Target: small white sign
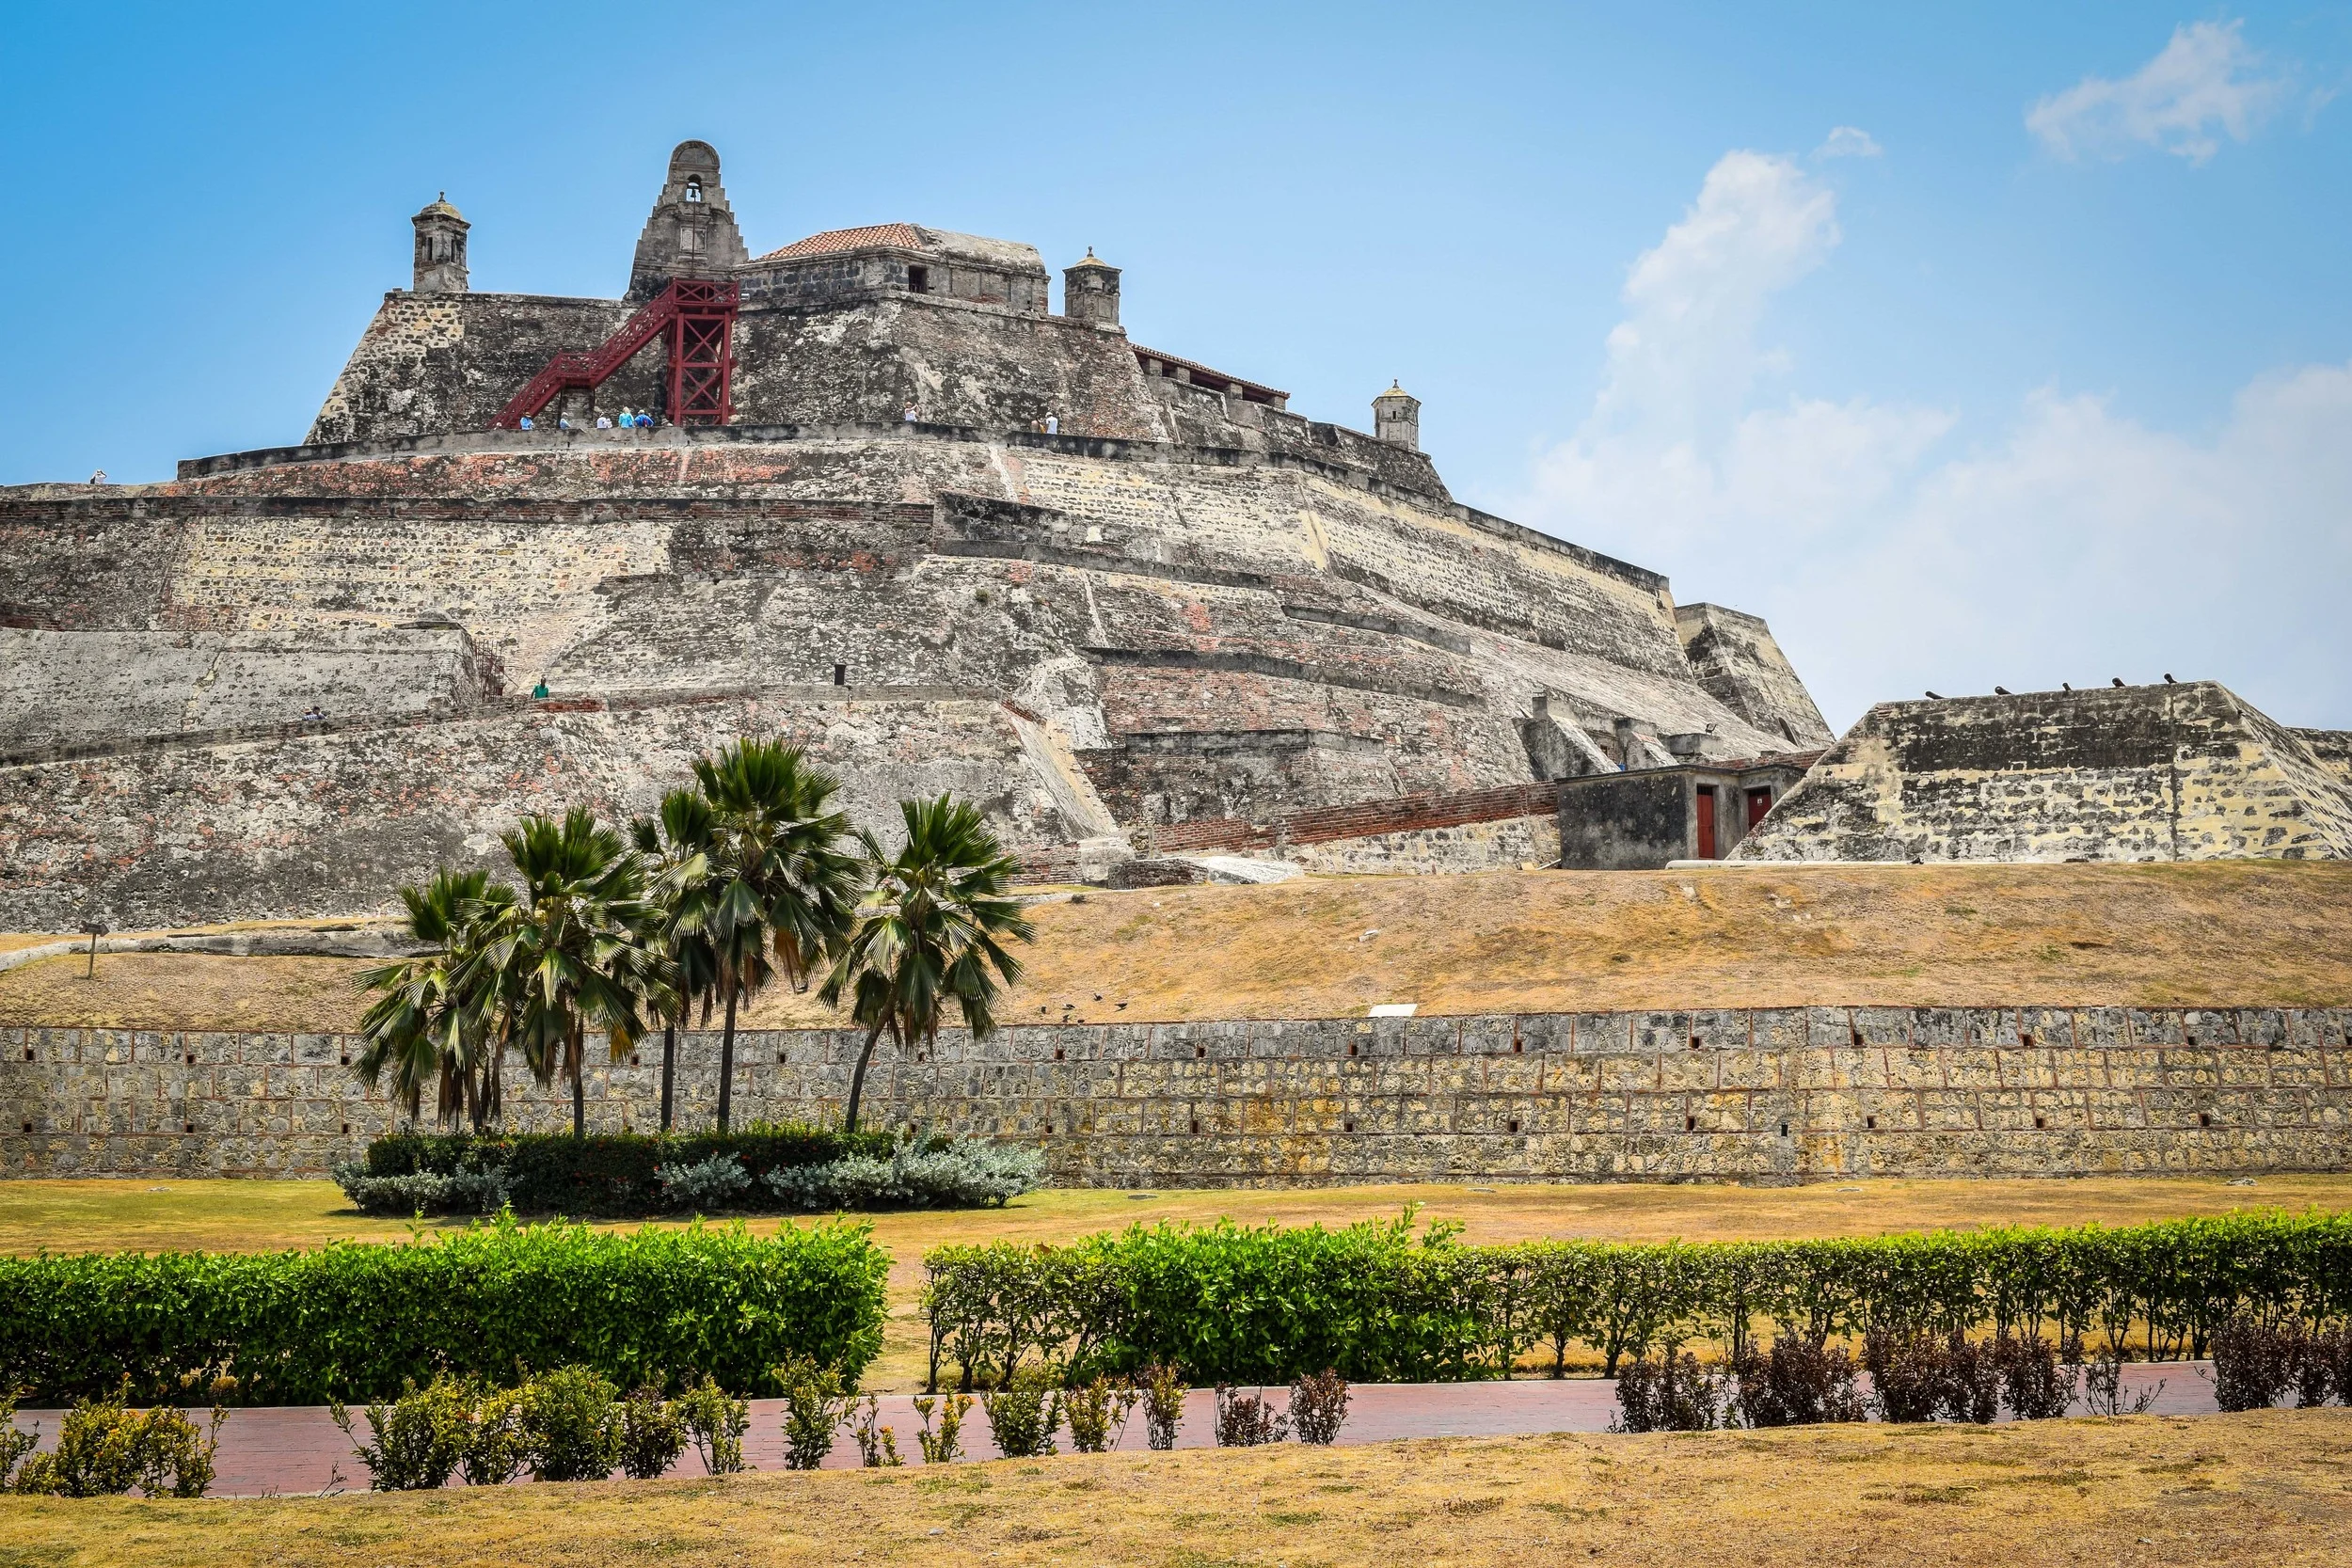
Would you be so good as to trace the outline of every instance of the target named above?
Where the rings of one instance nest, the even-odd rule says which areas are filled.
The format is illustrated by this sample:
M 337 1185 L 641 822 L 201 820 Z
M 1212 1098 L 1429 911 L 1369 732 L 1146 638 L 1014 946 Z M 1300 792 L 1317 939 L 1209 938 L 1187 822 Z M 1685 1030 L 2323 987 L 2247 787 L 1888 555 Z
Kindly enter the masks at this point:
M 1418 1005 L 1413 1003 L 1378 1004 L 1370 1007 L 1369 1016 L 1375 1018 L 1401 1018 L 1416 1016 Z

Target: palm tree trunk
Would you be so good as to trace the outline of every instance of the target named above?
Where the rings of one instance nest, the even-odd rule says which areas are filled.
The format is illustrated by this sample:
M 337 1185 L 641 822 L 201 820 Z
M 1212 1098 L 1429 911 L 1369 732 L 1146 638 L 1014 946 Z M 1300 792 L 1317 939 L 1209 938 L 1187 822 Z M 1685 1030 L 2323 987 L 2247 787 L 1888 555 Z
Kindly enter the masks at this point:
M 729 1130 L 736 1022 L 739 994 L 737 989 L 729 986 L 723 1037 L 717 1122 L 718 1132 L 723 1136 Z
M 868 1066 L 882 1029 L 878 1026 L 870 1031 L 859 1056 L 854 1069 L 846 1109 L 844 1128 L 845 1132 L 854 1134 L 857 1129 L 863 1085 Z
M 569 1048 L 572 1085 L 573 1132 L 576 1140 L 584 1140 L 584 1046 L 576 1028 Z
M 673 1022 L 665 1024 L 661 1074 L 660 1120 L 660 1132 L 665 1135 L 671 1131 L 673 1112 L 673 1082 L 676 1026 Z

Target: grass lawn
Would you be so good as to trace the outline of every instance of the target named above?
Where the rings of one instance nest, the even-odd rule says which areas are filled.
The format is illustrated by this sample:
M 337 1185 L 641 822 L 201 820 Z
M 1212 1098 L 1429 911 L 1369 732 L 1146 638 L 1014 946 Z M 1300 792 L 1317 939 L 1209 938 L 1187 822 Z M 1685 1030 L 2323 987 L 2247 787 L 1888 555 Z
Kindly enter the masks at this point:
M 1087 1456 L 962 1465 L 951 1471 L 775 1473 L 735 1478 L 212 1502 L 0 1498 L 0 1564 L 360 1565 L 706 1563 L 780 1564 L 1005 1561 L 1188 1568 L 1427 1564 L 1940 1564 L 2014 1568 L 2083 1564 L 2341 1564 L 2352 1509 L 2352 1411 L 2337 1409 L 2191 1418 L 2087 1419 L 1991 1428 L 1868 1426 L 1704 1434 L 1438 1439 L 1336 1449 L 1279 1449 Z
M 1420 1203 L 1422 1219 L 1458 1220 L 1471 1242 L 1501 1242 L 1553 1236 L 1630 1240 L 1772 1239 L 2007 1223 L 2122 1224 L 2249 1208 L 2352 1210 L 2352 1176 L 2266 1177 L 2249 1188 L 2214 1178 L 1986 1181 L 1880 1180 L 1772 1188 L 1688 1184 L 1502 1185 L 1394 1185 L 1326 1189 L 1165 1191 L 1141 1199 L 1120 1190 L 1055 1189 L 1019 1198 L 1003 1210 L 869 1215 L 877 1241 L 892 1253 L 891 1314 L 883 1354 L 864 1381 L 878 1392 L 919 1388 L 926 1338 L 917 1305 L 923 1251 L 945 1242 L 996 1239 L 1055 1243 L 1144 1219 L 1343 1224 L 1394 1215 L 1407 1203 Z M 0 1180 L 0 1251 L 148 1249 L 252 1250 L 316 1245 L 333 1239 L 400 1240 L 412 1227 L 357 1214 L 331 1183 L 322 1181 L 97 1180 Z M 785 1221 L 750 1221 L 763 1233 Z
M 1038 942 L 1022 954 L 1029 972 L 999 1011 L 1010 1022 L 1360 1016 L 1374 1003 L 1414 1002 L 1427 1014 L 1676 1007 L 1957 1005 L 2336 1006 L 2352 1000 L 2352 864 L 2215 861 L 2185 864 L 1786 867 L 1700 872 L 1496 872 L 1467 876 L 1311 878 L 1272 886 L 1094 891 L 1037 906 Z M 319 1032 L 352 1029 L 360 1010 L 354 959 L 151 954 L 101 955 L 93 980 L 81 958 L 59 957 L 0 974 L 0 1023 Z M 813 997 L 771 986 L 746 1015 L 755 1027 L 834 1023 Z

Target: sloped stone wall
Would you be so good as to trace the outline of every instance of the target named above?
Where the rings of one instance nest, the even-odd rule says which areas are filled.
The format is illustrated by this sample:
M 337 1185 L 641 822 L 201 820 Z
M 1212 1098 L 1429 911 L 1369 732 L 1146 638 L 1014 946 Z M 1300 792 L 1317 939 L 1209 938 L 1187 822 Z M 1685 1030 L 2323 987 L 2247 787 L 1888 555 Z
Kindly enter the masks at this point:
M 2352 790 L 2301 735 L 2279 725 L 2217 682 L 1881 704 L 1843 736 L 1729 857 L 1740 861 L 2186 861 L 2244 858 L 2341 859 L 2352 855 Z
M 504 861 L 497 835 L 522 815 L 587 806 L 612 821 L 655 811 L 663 793 L 690 782 L 691 760 L 746 735 L 797 743 L 843 780 L 842 806 L 857 824 L 886 832 L 897 822 L 897 801 L 951 791 L 977 802 L 1016 844 L 1074 840 L 1100 824 L 1063 819 L 1064 781 L 1039 776 L 1010 712 L 998 704 L 948 689 L 808 687 L 751 691 L 621 693 L 578 704 L 511 702 L 453 720 L 278 726 L 249 737 L 143 741 L 0 768 L 0 930 L 71 931 L 93 918 L 120 930 L 256 916 L 337 915 L 395 908 L 395 887 L 423 880 L 439 864 L 496 866 Z
M 1787 1181 L 1838 1177 L 2249 1173 L 2352 1167 L 2352 1009 L 1814 1008 L 1015 1027 L 977 1044 L 954 1030 L 910 1061 L 882 1046 L 868 1087 L 868 1125 L 923 1125 L 1041 1145 L 1061 1184 L 1305 1185 L 1413 1180 Z M 361 1090 L 346 1064 L 358 1042 L 330 1035 L 227 1035 L 0 1028 L 0 1164 L 10 1174 L 320 1175 L 392 1124 L 389 1106 Z M 860 1036 L 841 1031 L 746 1032 L 739 1037 L 738 1117 L 836 1121 Z M 659 1040 L 628 1063 L 591 1071 L 588 1116 L 599 1131 L 656 1125 Z M 716 1033 L 684 1036 L 677 1076 L 680 1125 L 707 1126 L 715 1094 Z M 519 1081 L 510 1123 L 548 1131 L 568 1125 L 568 1100 Z

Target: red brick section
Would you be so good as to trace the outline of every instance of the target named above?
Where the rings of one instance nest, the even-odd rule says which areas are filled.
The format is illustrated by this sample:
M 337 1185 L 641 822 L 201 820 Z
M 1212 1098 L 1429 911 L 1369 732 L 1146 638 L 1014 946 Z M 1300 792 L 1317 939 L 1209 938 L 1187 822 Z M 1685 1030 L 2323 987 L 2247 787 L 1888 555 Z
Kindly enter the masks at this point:
M 1460 793 L 1410 795 L 1289 814 L 1264 825 L 1231 818 L 1198 819 L 1153 829 L 1152 845 L 1161 852 L 1214 848 L 1263 848 L 1281 843 L 1310 844 L 1546 815 L 1557 810 L 1560 785 L 1557 781 L 1508 785 Z
M 1359 1385 L 1353 1387 L 1340 1443 L 1350 1445 L 1431 1436 L 1491 1436 L 1557 1432 L 1601 1433 L 1617 1414 L 1613 1382 L 1586 1378 L 1431 1385 Z M 367 1488 L 367 1473 L 323 1407 L 266 1407 L 233 1411 L 221 1430 L 215 1497 L 280 1496 Z M 2208 1364 L 2126 1365 L 2122 1380 L 2125 1395 L 2164 1385 L 2151 1413 L 2176 1417 L 2215 1413 Z M 782 1401 L 755 1400 L 744 1445 L 747 1462 L 761 1471 L 783 1468 Z M 909 1465 L 922 1463 L 910 1395 L 881 1395 L 880 1422 L 893 1429 L 901 1456 Z M 1205 1389 L 1188 1395 L 1176 1446 L 1186 1449 L 1210 1447 L 1215 1437 L 1214 1396 Z M 968 1459 L 996 1459 L 984 1413 L 977 1402 L 966 1418 L 961 1440 Z M 42 1449 L 55 1449 L 57 1411 L 20 1411 L 17 1426 L 40 1432 Z M 824 1467 L 853 1468 L 860 1458 L 847 1433 L 837 1437 Z M 1125 1451 L 1146 1449 L 1144 1422 L 1138 1410 L 1119 1445 Z M 690 1449 L 673 1474 L 694 1477 L 706 1473 Z M 1263 1389 L 1279 1410 L 1285 1405 L 1284 1389 Z M 363 1412 L 353 1412 L 355 1433 L 369 1433 Z

